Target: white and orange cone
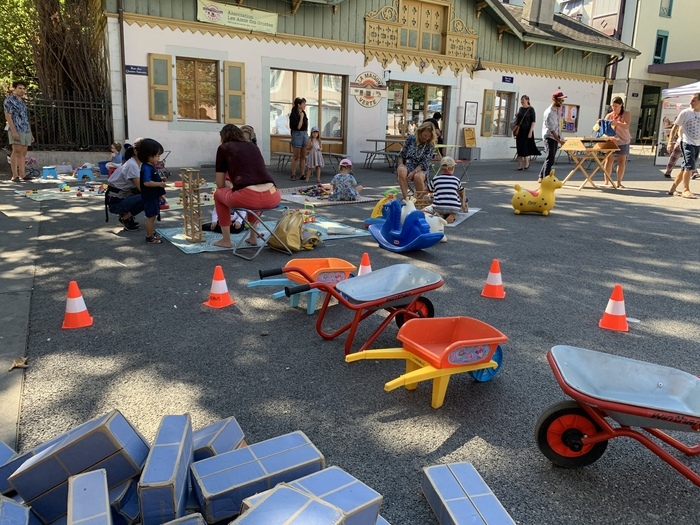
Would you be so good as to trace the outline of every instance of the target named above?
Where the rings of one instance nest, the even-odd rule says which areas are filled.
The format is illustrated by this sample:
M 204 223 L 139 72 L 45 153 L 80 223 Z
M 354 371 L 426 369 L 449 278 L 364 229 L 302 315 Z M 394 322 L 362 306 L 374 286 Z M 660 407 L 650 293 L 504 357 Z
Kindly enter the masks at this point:
M 505 298 L 506 294 L 502 282 L 499 260 L 495 258 L 492 262 L 490 270 L 485 284 L 481 294 L 482 296 L 490 298 L 501 299 Z
M 221 266 L 217 265 L 215 269 L 210 292 L 209 300 L 203 304 L 212 308 L 223 308 L 235 304 L 235 301 L 231 299 L 224 276 L 223 270 Z
M 83 298 L 76 281 L 71 281 L 68 288 L 66 306 L 66 310 L 62 327 L 64 329 L 70 329 L 87 327 L 93 325 L 93 319 L 89 314 Z
M 359 276 L 372 272 L 372 270 L 368 253 L 364 252 L 362 256 L 361 263 L 359 268 L 358 275 Z
M 629 329 L 625 309 L 623 291 L 620 284 L 616 284 L 613 290 L 602 318 L 599 323 L 599 327 L 610 330 L 627 332 Z

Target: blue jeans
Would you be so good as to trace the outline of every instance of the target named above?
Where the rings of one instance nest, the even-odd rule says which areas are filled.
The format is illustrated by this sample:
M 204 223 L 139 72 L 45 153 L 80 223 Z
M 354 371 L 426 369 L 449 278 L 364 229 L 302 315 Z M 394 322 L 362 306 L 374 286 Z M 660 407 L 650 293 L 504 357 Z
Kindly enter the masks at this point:
M 114 214 L 122 215 L 129 213 L 134 216 L 140 213 L 144 210 L 143 202 L 140 194 L 139 194 L 120 199 L 110 198 L 109 211 Z
M 698 157 L 700 153 L 700 146 L 698 146 L 684 142 L 681 142 L 681 149 L 683 157 L 682 170 L 689 170 L 691 171 L 696 169 L 696 164 Z

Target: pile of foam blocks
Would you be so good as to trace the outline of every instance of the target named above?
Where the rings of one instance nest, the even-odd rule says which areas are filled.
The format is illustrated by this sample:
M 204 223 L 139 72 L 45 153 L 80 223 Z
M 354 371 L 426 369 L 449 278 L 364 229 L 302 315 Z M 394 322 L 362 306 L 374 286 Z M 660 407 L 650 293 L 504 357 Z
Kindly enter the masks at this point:
M 193 432 L 190 415 L 164 415 L 152 446 L 118 410 L 112 410 L 20 455 L 0 441 L 0 521 L 1 525 L 68 524 L 93 525 L 146 525 L 179 524 L 195 525 L 232 523 L 244 525 L 306 524 L 389 525 L 379 514 L 383 498 L 380 494 L 338 467 L 326 467 L 324 457 L 303 432 L 297 431 L 253 444 L 245 444 L 243 432 L 233 416 Z

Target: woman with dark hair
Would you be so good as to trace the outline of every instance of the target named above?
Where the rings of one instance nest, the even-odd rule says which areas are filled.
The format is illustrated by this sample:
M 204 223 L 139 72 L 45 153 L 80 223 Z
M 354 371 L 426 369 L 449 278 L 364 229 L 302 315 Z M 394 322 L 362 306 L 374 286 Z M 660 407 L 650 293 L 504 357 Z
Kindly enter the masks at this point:
M 241 129 L 232 124 L 226 124 L 220 132 L 221 144 L 217 151 L 215 167 L 217 189 L 213 196 L 223 238 L 213 244 L 220 247 L 232 248 L 231 235 L 231 215 L 230 208 L 238 207 L 256 210 L 273 209 L 279 205 L 281 198 L 272 178 L 267 172 L 265 162 L 257 146 L 246 139 Z M 253 246 L 257 245 L 258 235 L 253 223 L 247 242 Z M 227 173 L 231 183 L 231 189 L 226 186 Z M 248 220 L 255 220 L 251 215 Z
M 518 130 L 515 135 L 517 152 L 518 166 L 517 171 L 529 170 L 531 156 L 539 156 L 541 153 L 536 145 L 534 137 L 534 131 L 536 119 L 536 113 L 534 109 L 530 104 L 530 99 L 527 95 L 523 95 L 520 100 L 521 106 L 516 117 L 516 123 Z
M 126 231 L 137 231 L 140 227 L 133 217 L 144 211 L 143 202 L 141 196 L 140 175 L 141 163 L 137 157 L 137 152 L 141 138 L 135 140 L 133 146 L 127 146 L 124 156 L 124 163 L 117 168 L 108 178 L 108 188 L 106 198 L 106 204 L 110 212 L 119 215 L 119 221 Z
M 297 162 L 300 164 L 300 176 L 303 177 L 305 172 L 305 152 L 308 140 L 308 118 L 305 112 L 306 103 L 306 99 L 297 97 L 294 101 L 294 105 L 292 111 L 289 116 L 289 120 L 291 131 L 291 144 L 293 155 L 291 163 L 291 180 L 297 180 L 296 173 Z
M 619 149 L 614 155 L 610 155 L 606 160 L 605 171 L 611 179 L 613 161 L 613 156 L 617 155 L 617 173 L 616 188 L 624 188 L 622 181 L 625 173 L 627 158 L 629 151 L 631 139 L 631 135 L 629 128 L 631 121 L 631 116 L 630 112 L 625 110 L 623 99 L 619 96 L 612 99 L 612 111 L 605 116 L 605 120 L 611 120 L 611 126 L 615 131 L 615 136 L 608 139 L 615 142 Z

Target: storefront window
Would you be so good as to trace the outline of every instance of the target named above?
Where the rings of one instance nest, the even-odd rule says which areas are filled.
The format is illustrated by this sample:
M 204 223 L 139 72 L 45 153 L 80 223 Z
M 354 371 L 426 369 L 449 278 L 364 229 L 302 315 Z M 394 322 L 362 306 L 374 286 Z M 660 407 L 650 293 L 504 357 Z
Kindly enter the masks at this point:
M 403 136 L 414 133 L 416 128 L 426 119 L 432 117 L 435 112 L 442 112 L 445 89 L 441 86 L 390 81 L 388 85 L 388 99 L 387 116 L 388 120 L 386 130 L 387 136 Z

